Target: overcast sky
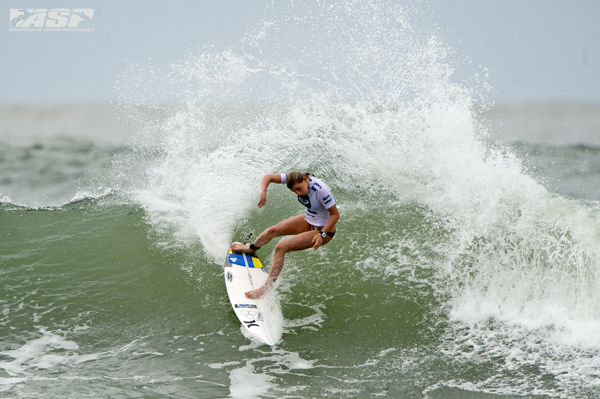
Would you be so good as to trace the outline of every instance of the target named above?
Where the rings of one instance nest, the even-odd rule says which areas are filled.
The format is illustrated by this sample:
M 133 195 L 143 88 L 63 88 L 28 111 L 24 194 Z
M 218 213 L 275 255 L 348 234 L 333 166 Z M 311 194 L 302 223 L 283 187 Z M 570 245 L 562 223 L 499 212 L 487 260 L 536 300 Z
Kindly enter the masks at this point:
M 145 62 L 150 58 L 166 61 L 180 59 L 184 53 L 212 43 L 235 44 L 264 17 L 265 1 L 240 0 L 206 1 L 129 1 L 9 0 L 1 2 L 0 15 L 4 14 L 5 28 L 0 28 L 0 104 L 54 104 L 109 101 L 117 96 L 113 88 L 121 72 L 134 62 Z M 600 0 L 431 0 L 431 11 L 449 47 L 455 50 L 456 60 L 469 60 L 474 69 L 486 68 L 490 70 L 489 82 L 494 89 L 487 96 L 497 103 L 545 102 L 552 101 L 600 102 Z M 92 20 L 81 14 L 78 28 L 93 28 L 93 31 L 50 32 L 46 31 L 11 31 L 11 24 L 23 23 L 10 10 L 25 9 L 86 8 L 94 11 Z

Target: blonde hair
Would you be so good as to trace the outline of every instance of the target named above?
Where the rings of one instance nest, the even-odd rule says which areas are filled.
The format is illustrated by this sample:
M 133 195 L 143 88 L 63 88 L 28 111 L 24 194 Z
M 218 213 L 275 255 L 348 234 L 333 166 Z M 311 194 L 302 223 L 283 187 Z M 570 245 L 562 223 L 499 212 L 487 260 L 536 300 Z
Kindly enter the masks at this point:
M 295 184 L 300 183 L 302 182 L 305 177 L 308 178 L 314 175 L 310 173 L 304 173 L 294 170 L 287 173 L 286 178 L 286 184 L 289 189 L 291 189 Z

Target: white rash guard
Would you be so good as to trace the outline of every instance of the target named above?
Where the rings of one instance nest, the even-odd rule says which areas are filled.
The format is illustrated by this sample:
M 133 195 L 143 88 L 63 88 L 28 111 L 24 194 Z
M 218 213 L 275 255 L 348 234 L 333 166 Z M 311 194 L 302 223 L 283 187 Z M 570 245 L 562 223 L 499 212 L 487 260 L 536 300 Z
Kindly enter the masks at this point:
M 324 227 L 330 216 L 328 209 L 335 205 L 335 201 L 328 186 L 323 182 L 312 175 L 309 179 L 309 183 L 307 195 L 298 197 L 299 202 L 303 204 L 306 208 L 305 220 L 310 224 L 317 227 Z M 286 174 L 281 174 L 281 183 L 286 184 Z

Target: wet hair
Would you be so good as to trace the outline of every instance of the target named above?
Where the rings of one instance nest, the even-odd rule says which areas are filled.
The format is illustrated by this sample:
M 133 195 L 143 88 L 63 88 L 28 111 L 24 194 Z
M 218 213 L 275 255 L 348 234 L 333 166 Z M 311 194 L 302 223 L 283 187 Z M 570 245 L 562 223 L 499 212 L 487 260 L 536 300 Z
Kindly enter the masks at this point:
M 286 184 L 289 189 L 293 189 L 292 188 L 295 184 L 300 183 L 303 181 L 304 177 L 308 178 L 314 176 L 313 174 L 309 173 L 304 173 L 297 171 L 293 170 L 295 171 L 290 171 L 286 176 Z

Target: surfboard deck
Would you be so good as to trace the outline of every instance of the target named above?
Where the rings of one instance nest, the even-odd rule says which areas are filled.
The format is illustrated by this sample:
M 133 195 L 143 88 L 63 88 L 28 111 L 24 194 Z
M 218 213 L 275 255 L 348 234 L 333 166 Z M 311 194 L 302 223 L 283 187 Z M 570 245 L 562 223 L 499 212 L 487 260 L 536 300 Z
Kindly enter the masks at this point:
M 281 339 L 281 329 L 279 325 L 283 319 L 279 301 L 275 296 L 270 295 L 257 299 L 246 298 L 245 293 L 261 286 L 265 283 L 268 275 L 263 269 L 260 259 L 254 255 L 243 254 L 229 250 L 223 268 L 225 281 L 229 298 L 232 306 L 243 327 L 251 336 L 268 345 L 274 345 Z

